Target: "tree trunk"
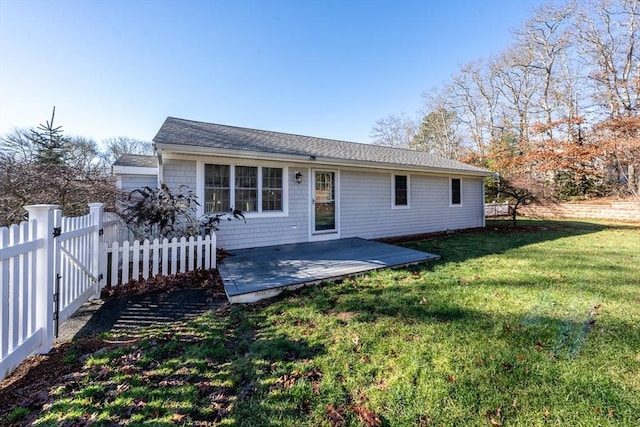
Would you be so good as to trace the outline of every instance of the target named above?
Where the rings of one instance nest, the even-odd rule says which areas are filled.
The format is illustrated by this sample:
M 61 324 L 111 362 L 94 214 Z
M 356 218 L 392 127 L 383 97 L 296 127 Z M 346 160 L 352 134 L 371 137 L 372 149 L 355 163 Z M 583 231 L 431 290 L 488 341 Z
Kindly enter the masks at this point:
M 516 224 L 517 218 L 517 210 L 519 206 L 520 202 L 519 201 L 515 201 L 517 202 L 512 206 L 514 207 L 510 207 L 511 211 L 512 220 L 512 224 L 515 228 Z

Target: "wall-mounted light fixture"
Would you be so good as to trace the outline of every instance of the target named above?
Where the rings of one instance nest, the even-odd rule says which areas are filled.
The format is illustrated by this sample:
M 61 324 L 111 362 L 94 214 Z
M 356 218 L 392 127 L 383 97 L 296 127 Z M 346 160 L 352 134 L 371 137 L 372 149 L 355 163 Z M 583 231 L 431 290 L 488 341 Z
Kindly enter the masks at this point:
M 302 181 L 303 174 L 299 171 L 296 171 L 295 174 L 295 180 L 299 185 Z

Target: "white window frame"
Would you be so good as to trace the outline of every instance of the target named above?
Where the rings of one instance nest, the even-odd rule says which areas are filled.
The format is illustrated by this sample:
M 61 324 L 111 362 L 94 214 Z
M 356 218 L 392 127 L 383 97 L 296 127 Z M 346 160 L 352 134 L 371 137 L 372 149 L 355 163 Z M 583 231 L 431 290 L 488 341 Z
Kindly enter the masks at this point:
M 410 174 L 406 173 L 393 173 L 391 176 L 391 209 L 410 209 L 411 196 L 410 193 L 411 193 L 410 188 L 411 188 L 410 183 L 411 179 Z M 395 180 L 396 176 L 405 176 L 407 179 L 407 205 L 396 205 L 396 193 Z
M 288 206 L 289 168 L 286 166 L 257 164 L 253 162 L 239 163 L 235 163 L 208 161 L 197 161 L 198 181 L 200 183 L 199 196 L 200 200 L 204 200 L 205 188 L 204 183 L 205 165 L 226 165 L 230 166 L 230 187 L 229 202 L 231 207 L 235 208 L 235 186 L 236 182 L 235 177 L 236 166 L 258 167 L 257 211 L 243 212 L 245 218 L 258 217 L 262 218 L 267 217 L 284 217 L 288 216 Z M 282 211 L 262 211 L 262 179 L 263 167 L 276 168 L 282 169 Z M 199 208 L 200 214 L 204 214 L 204 202 Z
M 463 205 L 463 179 L 459 177 L 450 177 L 449 180 L 449 206 L 452 207 L 462 207 Z M 453 201 L 453 184 L 452 184 L 454 179 L 460 181 L 460 203 L 454 204 Z

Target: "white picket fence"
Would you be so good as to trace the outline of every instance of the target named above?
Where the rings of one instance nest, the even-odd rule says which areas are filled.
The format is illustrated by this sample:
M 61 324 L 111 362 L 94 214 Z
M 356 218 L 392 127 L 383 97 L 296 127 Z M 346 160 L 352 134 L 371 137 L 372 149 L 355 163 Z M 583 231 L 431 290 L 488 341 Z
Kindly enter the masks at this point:
M 88 299 L 98 297 L 102 288 L 107 285 L 114 286 L 134 280 L 146 279 L 157 274 L 166 275 L 195 270 L 197 268 L 216 268 L 216 234 L 203 237 L 148 242 L 128 241 L 106 244 L 103 225 L 103 204 L 89 204 L 90 212 L 87 216 L 68 218 L 62 216 L 56 205 L 40 205 L 26 206 L 30 220 L 20 224 L 0 228 L 0 380 L 31 354 L 48 352 L 53 346 L 58 323 L 68 318 Z M 117 219 L 104 215 L 109 221 Z
M 190 271 L 201 268 L 209 269 L 216 268 L 216 238 L 215 233 L 204 237 L 201 236 L 169 240 L 165 238 L 161 241 L 154 239 L 151 243 L 148 239 L 141 242 L 136 240 L 131 243 L 126 241 L 121 244 L 116 241 L 109 247 L 105 242 L 103 252 L 108 257 L 104 265 L 109 266 L 104 275 L 107 285 L 114 286 L 134 280 L 146 279 L 160 274 L 163 276 Z
M 45 240 L 37 234 L 37 223 L 35 219 L 16 225 L 0 228 L 0 280 L 2 284 L 0 288 L 0 379 L 4 378 L 8 370 L 16 366 L 27 356 L 40 347 L 42 338 L 46 331 L 42 325 L 44 312 L 38 308 L 52 304 L 53 298 L 47 291 L 47 286 L 31 286 L 37 275 L 36 265 L 40 262 L 46 262 L 46 258 L 37 259 L 36 253 L 47 249 L 44 245 Z

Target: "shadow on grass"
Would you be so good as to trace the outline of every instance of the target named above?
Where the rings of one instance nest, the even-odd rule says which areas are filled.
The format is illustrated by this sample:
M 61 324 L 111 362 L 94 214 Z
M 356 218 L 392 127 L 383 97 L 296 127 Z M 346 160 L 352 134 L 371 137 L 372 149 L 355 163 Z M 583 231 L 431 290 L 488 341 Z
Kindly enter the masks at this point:
M 10 388 L 1 390 L 12 403 L 0 411 L 0 424 L 7 422 L 9 413 L 19 409 L 26 412 L 24 419 L 14 425 L 29 425 L 37 420 L 43 426 L 66 424 L 106 426 L 128 424 L 150 424 L 158 426 L 187 425 L 209 425 L 225 420 L 235 425 L 243 425 L 243 414 L 237 410 L 239 402 L 250 401 L 252 410 L 259 407 L 265 418 L 250 425 L 278 425 L 269 421 L 300 417 L 300 401 L 284 401 L 275 406 L 263 403 L 263 398 L 270 390 L 288 386 L 287 382 L 275 380 L 291 374 L 292 364 L 324 354 L 324 347 L 310 344 L 302 338 L 292 338 L 274 328 L 261 328 L 261 313 L 222 303 L 213 311 L 209 302 L 203 314 L 204 301 L 189 301 L 201 294 L 183 290 L 167 294 L 156 294 L 110 300 L 123 306 L 114 307 L 109 321 L 104 320 L 79 334 L 96 333 L 111 326 L 113 331 L 98 338 L 93 334 L 63 345 L 65 354 L 59 354 L 57 365 L 48 366 L 51 373 L 47 378 L 31 378 L 28 372 Z M 81 344 L 87 340 L 96 340 L 92 347 Z M 69 362 L 71 369 L 60 369 Z M 153 316 L 161 316 L 155 324 Z
M 222 302 L 222 300 L 212 300 L 209 295 L 208 290 L 203 288 L 196 289 L 185 289 L 167 293 L 163 292 L 153 292 L 140 295 L 130 295 L 106 299 L 100 308 L 94 312 L 90 318 L 75 335 L 74 338 L 80 338 L 86 336 L 108 332 L 119 334 L 131 334 L 148 327 L 196 317 L 210 310 L 213 306 Z M 63 323 L 62 328 L 66 327 Z

